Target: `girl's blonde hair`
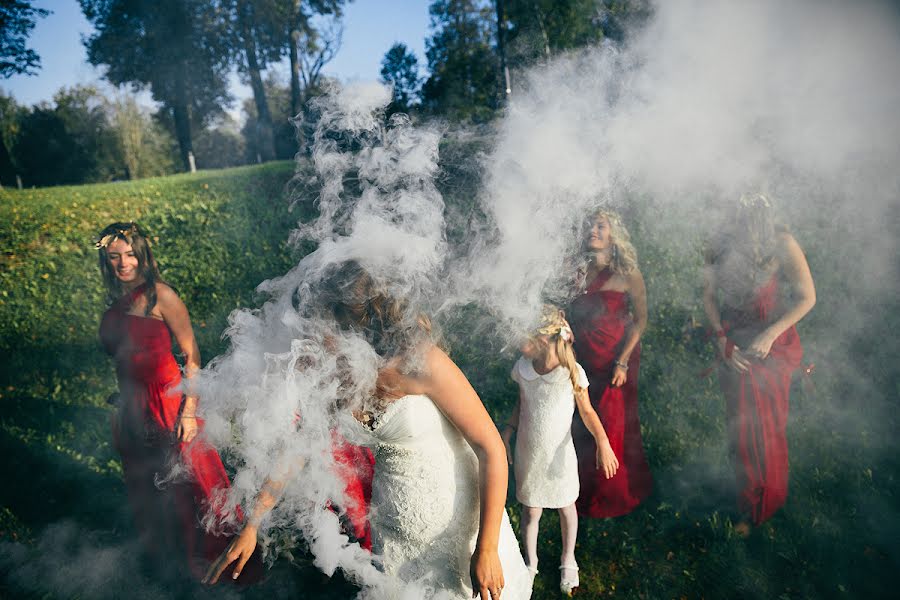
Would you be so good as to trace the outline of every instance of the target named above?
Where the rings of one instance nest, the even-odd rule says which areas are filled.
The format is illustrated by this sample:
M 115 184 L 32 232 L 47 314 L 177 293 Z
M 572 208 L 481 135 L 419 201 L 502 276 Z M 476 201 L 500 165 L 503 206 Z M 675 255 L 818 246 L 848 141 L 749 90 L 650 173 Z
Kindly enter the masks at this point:
M 638 267 L 637 253 L 630 239 L 630 235 L 621 218 L 617 212 L 606 209 L 599 209 L 593 213 L 593 220 L 602 217 L 608 221 L 610 228 L 610 236 L 612 244 L 612 250 L 609 268 L 614 272 L 623 275 L 629 274 Z
M 579 382 L 579 373 L 573 347 L 574 337 L 572 330 L 565 318 L 564 311 L 552 305 L 543 305 L 541 317 L 541 325 L 536 330 L 534 335 L 546 335 L 550 337 L 550 342 L 554 344 L 556 352 L 562 366 L 568 369 L 571 383 L 575 392 L 582 388 Z

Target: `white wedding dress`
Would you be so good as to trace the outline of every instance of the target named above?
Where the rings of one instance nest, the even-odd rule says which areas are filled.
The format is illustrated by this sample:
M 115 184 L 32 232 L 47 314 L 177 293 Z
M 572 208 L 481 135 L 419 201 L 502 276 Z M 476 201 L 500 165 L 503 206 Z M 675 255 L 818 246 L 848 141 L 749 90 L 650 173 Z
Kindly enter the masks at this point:
M 374 424 L 375 467 L 370 515 L 374 553 L 382 558 L 384 572 L 425 589 L 427 597 L 471 599 L 470 559 L 474 550 L 479 523 L 479 482 L 477 457 L 462 435 L 426 395 L 409 395 L 392 402 Z M 528 599 L 531 594 L 531 581 L 505 510 L 499 540 L 499 552 L 505 583 L 502 600 Z

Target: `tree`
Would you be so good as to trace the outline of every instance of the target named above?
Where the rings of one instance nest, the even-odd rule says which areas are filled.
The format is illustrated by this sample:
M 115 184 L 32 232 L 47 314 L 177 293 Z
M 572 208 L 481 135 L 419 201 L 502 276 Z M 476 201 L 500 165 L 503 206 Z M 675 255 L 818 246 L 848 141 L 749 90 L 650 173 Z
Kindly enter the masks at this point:
M 127 178 L 136 179 L 167 174 L 174 171 L 175 142 L 159 123 L 154 120 L 147 110 L 140 106 L 133 95 L 124 94 L 109 103 L 108 108 L 111 115 L 111 124 L 117 138 L 119 154 L 124 165 Z
M 223 10 L 220 1 L 196 0 L 79 0 L 86 18 L 94 25 L 96 32 L 85 40 L 89 61 L 95 65 L 107 65 L 106 78 L 116 85 L 129 84 L 137 88 L 148 84 L 155 100 L 161 103 L 178 141 L 183 169 L 189 169 L 189 155 L 192 151 L 192 130 L 201 128 L 222 112 L 222 106 L 230 103 L 226 79 L 231 57 L 228 14 Z
M 289 85 L 282 82 L 274 73 L 270 73 L 264 83 L 274 122 L 273 126 L 275 153 L 276 159 L 292 159 L 298 151 L 297 131 L 292 121 L 293 117 L 291 105 L 291 91 Z M 244 125 L 241 131 L 243 136 L 246 162 L 254 163 L 261 160 L 261 154 L 259 149 L 260 141 L 256 124 L 258 118 L 255 103 L 247 99 L 243 105 L 244 119 Z
M 92 86 L 76 86 L 58 91 L 54 97 L 55 107 L 45 102 L 35 106 L 21 117 L 13 149 L 14 160 L 21 170 L 25 184 L 41 186 L 106 181 L 123 176 L 123 164 L 118 156 L 117 138 L 110 124 L 106 108 L 106 99 Z
M 299 115 L 306 95 L 301 84 L 302 73 L 310 73 L 309 64 L 322 63 L 313 76 L 316 81 L 323 65 L 332 59 L 340 44 L 339 38 L 335 48 L 334 42 L 320 43 L 318 39 L 319 34 L 313 23 L 314 15 L 332 16 L 332 22 L 339 22 L 345 2 L 351 0 L 309 0 L 305 2 L 298 0 L 283 0 L 289 4 L 289 15 L 285 45 L 289 59 L 291 79 L 290 83 L 292 116 Z M 320 54 L 328 59 L 323 61 L 308 58 Z M 332 35 L 326 32 L 326 38 Z
M 10 150 L 13 146 L 18 133 L 22 116 L 26 113 L 26 109 L 18 104 L 13 97 L 0 90 L 0 184 L 11 186 L 16 185 L 16 178 L 17 168 Z
M 210 169 L 231 167 L 245 164 L 245 142 L 234 119 L 227 115 L 212 126 L 198 133 L 196 137 L 197 163 L 199 168 Z M 272 140 L 268 140 L 270 147 Z
M 418 61 L 414 53 L 408 49 L 406 45 L 401 43 L 395 43 L 386 53 L 381 63 L 381 77 L 383 82 L 391 84 L 393 88 L 392 112 L 408 112 L 417 97 L 420 80 L 418 69 Z
M 238 61 L 238 70 L 248 78 L 253 94 L 258 118 L 255 124 L 257 128 L 256 137 L 258 141 L 261 160 L 271 160 L 275 154 L 271 111 L 263 82 L 262 73 L 270 62 L 278 62 L 285 52 L 286 28 L 290 6 L 283 0 L 229 0 L 228 8 L 232 16 L 232 29 L 236 54 L 242 59 Z
M 28 0 L 4 0 L 0 5 L 0 77 L 7 78 L 17 74 L 33 75 L 40 66 L 40 57 L 36 52 L 26 46 L 27 39 L 35 25 L 38 17 L 46 17 L 51 11 L 32 7 L 32 2 Z
M 505 31 L 510 65 L 519 68 L 528 66 L 539 60 L 546 60 L 561 52 L 598 43 L 606 37 L 621 40 L 626 26 L 636 23 L 649 14 L 649 3 L 645 0 L 503 0 L 506 26 Z
M 437 0 L 430 5 L 432 36 L 426 41 L 426 53 L 430 75 L 422 89 L 423 104 L 433 111 L 459 118 L 488 119 L 499 105 L 499 96 L 497 92 L 498 60 L 493 50 L 494 5 L 477 0 Z

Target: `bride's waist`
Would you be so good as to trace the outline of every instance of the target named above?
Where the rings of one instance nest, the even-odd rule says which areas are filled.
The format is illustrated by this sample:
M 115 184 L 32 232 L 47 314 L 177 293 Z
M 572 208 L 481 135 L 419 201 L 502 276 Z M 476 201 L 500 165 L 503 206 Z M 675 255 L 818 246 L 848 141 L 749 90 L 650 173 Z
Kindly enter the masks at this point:
M 396 477 L 420 477 L 423 473 L 434 473 L 443 476 L 455 470 L 459 474 L 460 469 L 467 471 L 472 470 L 472 466 L 462 468 L 467 465 L 474 465 L 477 470 L 477 458 L 464 439 L 457 442 L 451 441 L 437 442 L 433 440 L 414 443 L 393 443 L 379 442 L 374 449 L 376 478 L 378 475 Z

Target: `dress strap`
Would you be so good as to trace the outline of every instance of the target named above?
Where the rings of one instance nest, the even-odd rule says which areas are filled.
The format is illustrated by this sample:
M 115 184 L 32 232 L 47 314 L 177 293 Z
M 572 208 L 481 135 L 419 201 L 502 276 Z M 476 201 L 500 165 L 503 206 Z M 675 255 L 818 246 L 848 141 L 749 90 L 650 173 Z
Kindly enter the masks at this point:
M 113 306 L 118 310 L 127 311 L 137 298 L 139 296 L 144 293 L 147 284 L 145 283 L 138 286 L 130 292 L 125 294 L 118 299 Z
M 597 291 L 605 285 L 614 274 L 612 270 L 608 266 L 601 271 L 597 275 L 590 283 L 587 287 L 585 291 L 589 293 Z

